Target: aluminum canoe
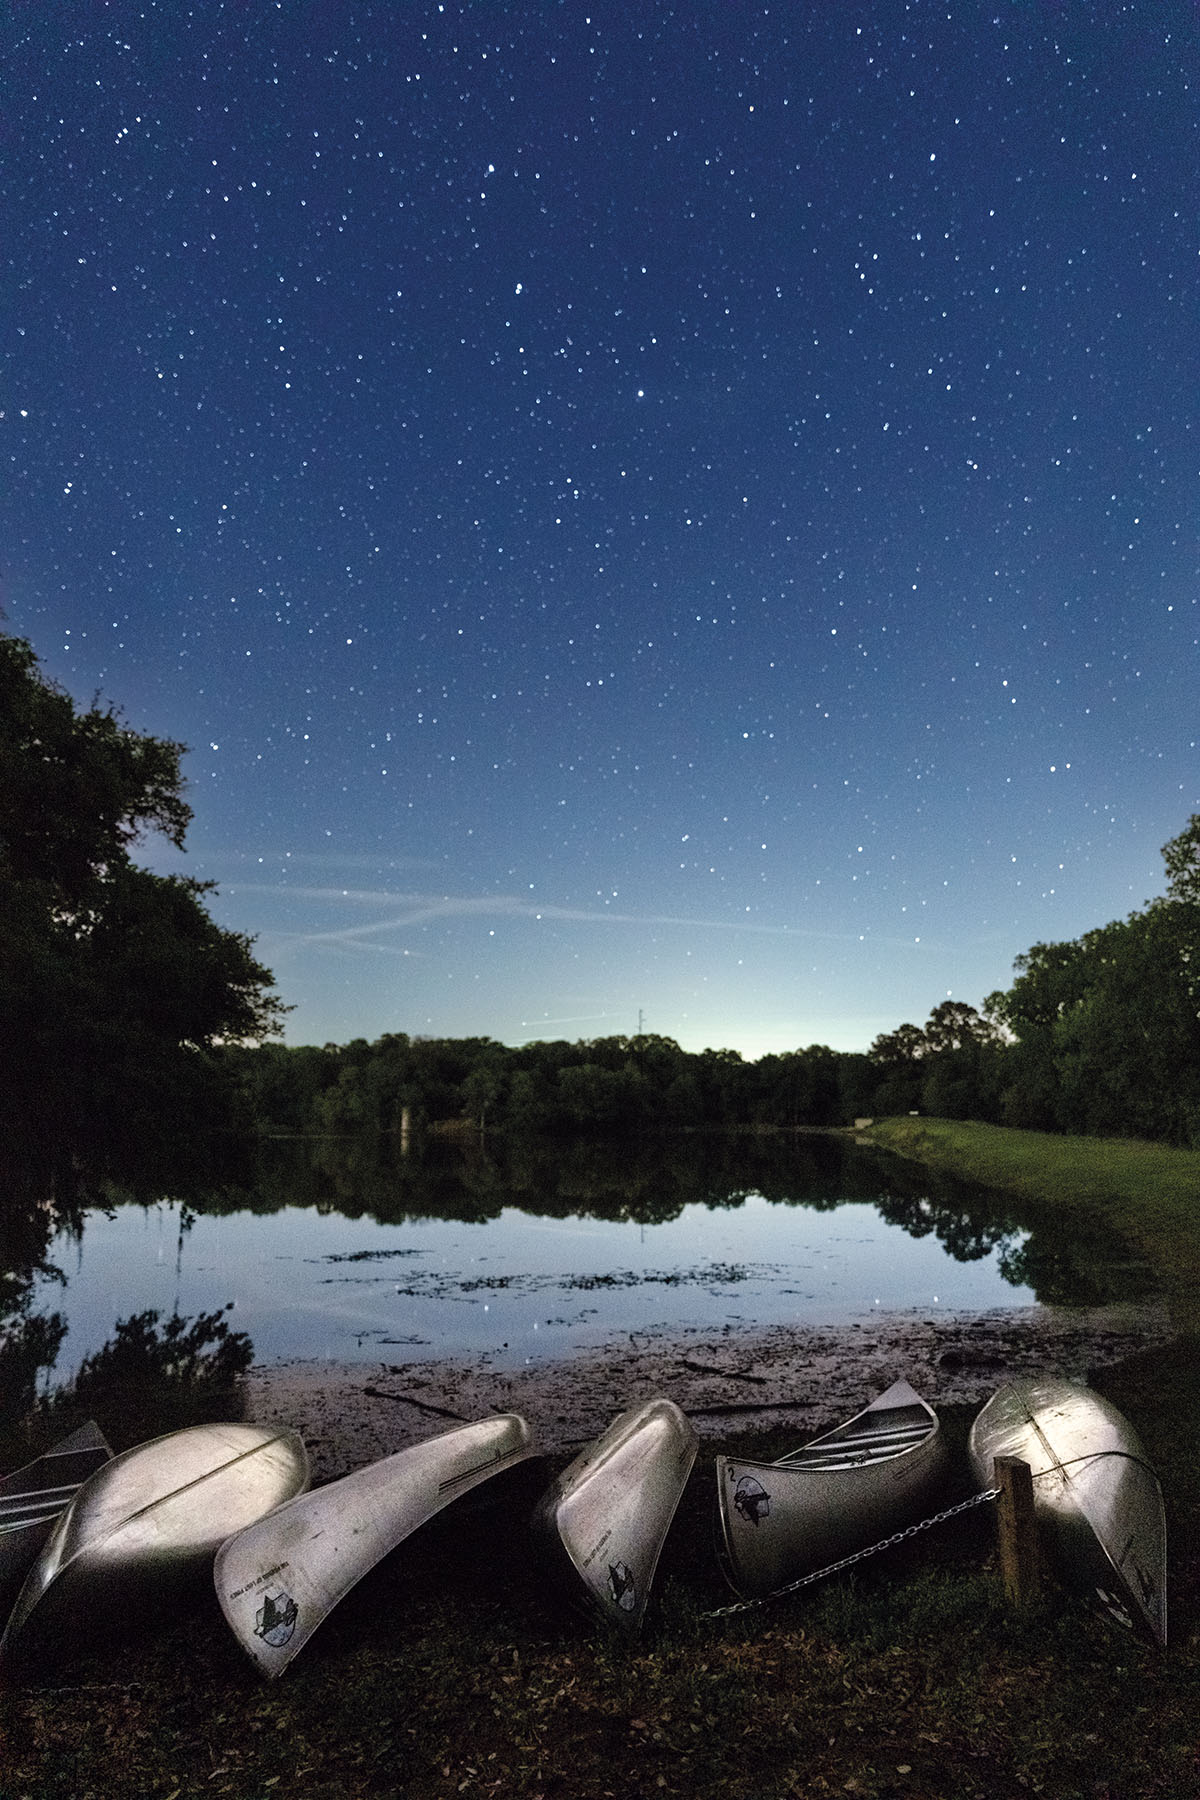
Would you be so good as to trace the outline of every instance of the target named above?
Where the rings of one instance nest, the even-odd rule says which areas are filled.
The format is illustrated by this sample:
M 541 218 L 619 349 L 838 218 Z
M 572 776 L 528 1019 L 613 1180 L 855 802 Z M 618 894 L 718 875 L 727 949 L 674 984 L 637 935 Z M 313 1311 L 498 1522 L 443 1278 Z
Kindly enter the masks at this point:
M 568 1590 L 591 1613 L 632 1636 L 641 1626 L 661 1550 L 695 1459 L 699 1442 L 694 1427 L 675 1403 L 660 1396 L 620 1414 L 603 1434 L 557 1477 L 534 1509 L 533 1537 Z
M 142 1444 L 110 1460 L 85 1481 L 58 1520 L 22 1586 L 0 1646 L 0 1659 L 71 1649 L 91 1624 L 127 1617 L 171 1595 L 179 1583 L 211 1559 L 230 1530 L 247 1524 L 309 1486 L 309 1463 L 303 1440 L 293 1431 L 248 1423 L 219 1423 L 187 1428 Z
M 719 1456 L 716 1467 L 726 1577 L 743 1597 L 760 1597 L 865 1547 L 919 1518 L 948 1475 L 948 1457 L 936 1412 L 906 1381 L 900 1379 L 849 1421 L 774 1462 Z
M 991 1487 L 996 1456 L 1013 1456 L 1027 1463 L 1032 1471 L 1035 1514 L 1051 1565 L 1069 1585 L 1084 1591 L 1124 1625 L 1143 1632 L 1162 1647 L 1167 1637 L 1165 1516 L 1160 1485 L 1133 1427 L 1118 1409 L 1086 1386 L 1046 1376 L 1007 1384 L 985 1405 L 972 1426 L 968 1448 L 972 1469 L 981 1488 Z
M 455 1428 L 364 1467 L 295 1500 L 230 1537 L 220 1546 L 213 1569 L 219 1606 L 239 1643 L 266 1677 L 278 1677 L 338 1603 L 395 1547 L 456 1498 L 532 1454 L 532 1435 L 526 1420 L 517 1414 L 498 1415 Z
M 71 1501 L 82 1482 L 112 1458 L 112 1451 L 96 1423 L 90 1420 L 39 1457 L 0 1481 L 0 1616 L 6 1616 L 29 1569 L 44 1544 L 57 1518 Z

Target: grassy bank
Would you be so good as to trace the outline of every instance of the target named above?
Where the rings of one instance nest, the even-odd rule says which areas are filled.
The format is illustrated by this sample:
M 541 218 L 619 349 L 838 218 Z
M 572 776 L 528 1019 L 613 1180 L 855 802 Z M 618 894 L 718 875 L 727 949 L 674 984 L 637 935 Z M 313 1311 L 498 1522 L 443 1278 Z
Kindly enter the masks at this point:
M 1200 1153 L 1136 1140 L 1071 1137 L 931 1118 L 908 1117 L 878 1121 L 867 1134 L 877 1145 L 928 1167 L 1013 1194 L 1032 1204 L 1077 1212 L 1082 1220 L 1107 1221 L 1126 1238 L 1136 1243 L 1160 1277 L 1180 1332 L 1200 1332 Z

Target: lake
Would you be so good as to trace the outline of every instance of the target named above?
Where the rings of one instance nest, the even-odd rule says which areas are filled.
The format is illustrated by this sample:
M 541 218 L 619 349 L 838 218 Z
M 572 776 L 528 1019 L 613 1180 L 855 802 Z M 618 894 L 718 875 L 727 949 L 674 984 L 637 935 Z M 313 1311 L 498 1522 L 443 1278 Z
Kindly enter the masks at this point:
M 87 1211 L 79 1231 L 53 1237 L 46 1256 L 62 1279 L 42 1275 L 32 1283 L 33 1308 L 63 1314 L 69 1327 L 52 1379 L 64 1379 L 112 1334 L 116 1320 L 149 1308 L 189 1316 L 230 1306 L 229 1325 L 250 1335 L 258 1361 L 317 1358 L 372 1362 L 487 1354 L 495 1366 L 517 1366 L 651 1328 L 852 1323 L 876 1311 L 962 1312 L 1130 1297 L 1147 1289 L 1145 1273 L 1122 1245 L 1053 1243 L 1044 1223 L 1016 1218 L 1011 1201 L 931 1175 L 840 1138 L 698 1139 L 674 1145 L 608 1147 L 545 1145 L 485 1155 L 435 1145 L 416 1158 L 399 1158 L 394 1146 L 327 1141 L 272 1150 L 251 1190 L 184 1202 L 175 1198 Z

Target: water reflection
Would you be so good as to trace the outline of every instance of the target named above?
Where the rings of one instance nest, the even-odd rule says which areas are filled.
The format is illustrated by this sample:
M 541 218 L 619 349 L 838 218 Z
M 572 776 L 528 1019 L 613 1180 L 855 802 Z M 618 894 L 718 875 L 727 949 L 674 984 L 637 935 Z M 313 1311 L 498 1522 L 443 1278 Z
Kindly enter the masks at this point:
M 3 1214 L 6 1277 L 0 1296 L 0 1390 L 19 1403 L 50 1377 L 61 1379 L 112 1335 L 117 1320 L 143 1310 L 206 1312 L 235 1301 L 234 1321 L 251 1335 L 258 1357 L 439 1355 L 481 1349 L 501 1359 L 560 1353 L 608 1330 L 682 1324 L 846 1321 L 875 1305 L 977 1308 L 1041 1301 L 1070 1306 L 1149 1297 L 1161 1284 L 1127 1244 L 1082 1215 L 1016 1203 L 834 1136 L 716 1135 L 612 1147 L 573 1142 L 451 1143 L 430 1140 L 402 1156 L 394 1140 L 331 1139 L 263 1145 L 242 1181 L 191 1189 L 176 1174 L 170 1199 L 117 1191 L 13 1195 Z
M 301 1204 L 393 1224 L 423 1217 L 477 1221 L 498 1218 L 505 1207 L 544 1217 L 579 1216 L 653 1224 L 678 1219 L 688 1205 L 739 1209 L 752 1194 L 778 1205 L 830 1211 L 852 1200 L 870 1199 L 882 1218 L 916 1240 L 931 1234 L 956 1263 L 997 1256 L 1004 1279 L 1047 1304 L 1092 1305 L 1146 1298 L 1158 1293 L 1162 1282 L 1128 1242 L 1095 1216 L 1015 1199 L 920 1167 L 844 1137 L 815 1133 L 801 1136 L 717 1134 L 627 1146 L 544 1140 L 485 1149 L 473 1144 L 455 1148 L 427 1141 L 420 1156 L 397 1157 L 393 1140 L 351 1142 L 335 1139 L 275 1146 L 262 1158 L 259 1192 L 279 1206 Z

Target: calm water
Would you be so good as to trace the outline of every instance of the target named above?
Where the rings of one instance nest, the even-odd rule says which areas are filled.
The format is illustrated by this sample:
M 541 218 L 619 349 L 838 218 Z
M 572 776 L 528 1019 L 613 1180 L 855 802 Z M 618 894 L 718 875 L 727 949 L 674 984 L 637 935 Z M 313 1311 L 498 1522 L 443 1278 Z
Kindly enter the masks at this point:
M 956 1261 L 931 1228 L 919 1236 L 883 1216 L 878 1199 L 830 1196 L 828 1170 L 821 1171 L 819 1192 L 806 1203 L 801 1184 L 787 1201 L 737 1193 L 720 1204 L 686 1201 L 669 1220 L 540 1213 L 508 1205 L 480 1222 L 409 1216 L 394 1224 L 311 1207 L 196 1215 L 174 1202 L 88 1214 L 81 1239 L 55 1239 L 49 1257 L 67 1279 L 65 1287 L 43 1281 L 36 1293 L 40 1306 L 65 1312 L 70 1329 L 55 1372 L 61 1378 L 111 1335 L 116 1318 L 149 1308 L 188 1315 L 232 1305 L 229 1324 L 250 1334 L 259 1361 L 304 1357 L 395 1361 L 488 1352 L 495 1362 L 515 1365 L 592 1344 L 614 1333 L 662 1327 L 851 1322 L 878 1310 L 978 1309 L 1028 1305 L 1034 1290 L 1004 1278 L 999 1259 L 1022 1235 L 1006 1234 L 998 1246 Z
M 398 1361 L 488 1350 L 497 1362 L 517 1363 L 587 1345 L 612 1333 L 660 1326 L 851 1322 L 876 1309 L 975 1309 L 1028 1305 L 1034 1292 L 1003 1279 L 995 1251 L 978 1262 L 956 1263 L 933 1236 L 915 1240 L 866 1201 L 849 1201 L 829 1212 L 774 1205 L 752 1194 L 733 1212 L 714 1213 L 696 1204 L 665 1225 L 529 1216 L 510 1208 L 483 1225 L 427 1220 L 403 1226 L 377 1225 L 293 1209 L 271 1216 L 200 1217 L 182 1236 L 177 1205 L 89 1217 L 82 1245 L 57 1244 L 52 1253 L 70 1282 L 61 1300 L 47 1291 L 44 1302 L 65 1307 L 71 1330 L 58 1365 L 62 1373 L 111 1334 L 115 1316 L 149 1308 L 192 1314 L 234 1303 L 229 1323 L 250 1334 L 259 1360 L 301 1357 Z
M 228 1322 L 251 1336 L 258 1359 L 317 1358 L 379 1362 L 485 1353 L 502 1366 L 563 1354 L 623 1331 L 793 1322 L 820 1325 L 861 1321 L 875 1311 L 959 1311 L 1121 1297 L 1130 1289 L 1120 1245 L 1104 1261 L 1089 1244 L 1085 1257 L 1010 1216 L 995 1196 L 941 1181 L 836 1140 L 689 1147 L 678 1152 L 546 1150 L 534 1162 L 465 1161 L 447 1154 L 415 1164 L 365 1158 L 360 1146 L 291 1150 L 265 1172 L 259 1189 L 204 1213 L 171 1200 L 87 1214 L 81 1236 L 55 1238 L 48 1252 L 66 1282 L 38 1281 L 34 1305 L 65 1314 L 70 1330 L 53 1375 L 60 1380 L 111 1336 L 116 1320 L 148 1308 L 188 1316 L 232 1305 Z

